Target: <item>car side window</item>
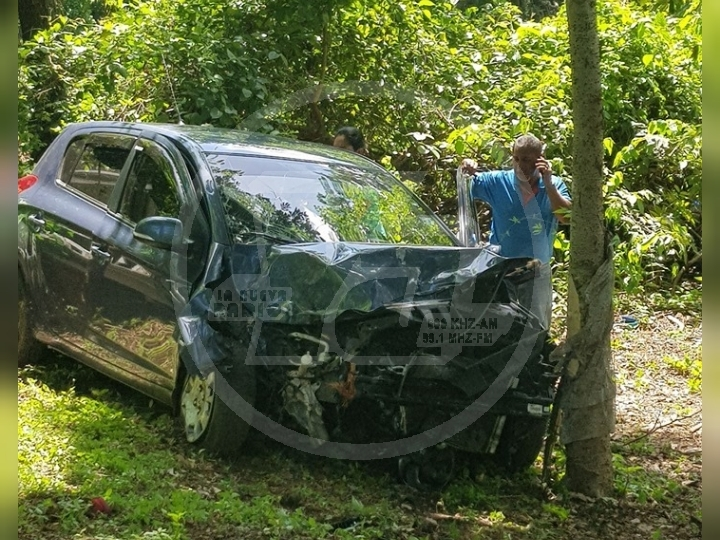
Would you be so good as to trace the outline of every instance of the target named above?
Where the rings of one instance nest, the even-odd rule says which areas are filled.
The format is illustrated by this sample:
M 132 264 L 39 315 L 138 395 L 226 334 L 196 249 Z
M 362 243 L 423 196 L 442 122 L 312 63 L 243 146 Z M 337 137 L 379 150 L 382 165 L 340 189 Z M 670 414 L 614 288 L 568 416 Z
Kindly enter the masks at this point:
M 133 146 L 135 137 L 125 135 L 109 134 L 94 134 L 76 139 L 70 144 L 64 158 L 61 170 L 60 181 L 103 205 L 107 204 Z
M 157 144 L 147 141 L 140 141 L 136 147 L 136 153 L 130 168 L 121 201 L 119 211 L 122 216 L 134 224 L 147 217 L 156 216 L 180 218 L 181 205 L 176 178 L 168 155 Z

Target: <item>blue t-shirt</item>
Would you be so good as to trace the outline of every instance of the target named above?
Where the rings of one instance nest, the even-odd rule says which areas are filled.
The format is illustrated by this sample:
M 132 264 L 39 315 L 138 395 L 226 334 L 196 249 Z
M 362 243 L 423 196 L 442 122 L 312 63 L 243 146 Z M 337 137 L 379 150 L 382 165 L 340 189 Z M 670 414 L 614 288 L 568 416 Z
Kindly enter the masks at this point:
M 544 263 L 549 263 L 553 250 L 553 245 L 558 223 L 557 219 L 551 209 L 551 205 L 542 178 L 538 183 L 539 190 L 536 196 L 524 206 L 516 184 L 516 178 L 513 170 L 503 170 L 477 173 L 473 177 L 471 191 L 473 198 L 483 200 L 490 205 L 492 212 L 490 243 L 500 246 L 500 255 L 507 257 L 531 257 L 539 259 Z M 558 177 L 552 175 L 552 181 L 561 195 L 570 201 L 570 197 L 566 184 Z

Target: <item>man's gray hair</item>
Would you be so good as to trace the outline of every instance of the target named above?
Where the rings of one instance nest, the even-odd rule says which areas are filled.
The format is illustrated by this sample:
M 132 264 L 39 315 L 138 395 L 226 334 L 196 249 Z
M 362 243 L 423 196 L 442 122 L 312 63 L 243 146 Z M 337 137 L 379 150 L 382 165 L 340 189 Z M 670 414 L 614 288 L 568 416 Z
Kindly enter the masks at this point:
M 512 149 L 513 153 L 515 150 L 522 151 L 532 151 L 542 155 L 544 144 L 539 139 L 532 134 L 526 134 L 516 138 L 513 144 Z

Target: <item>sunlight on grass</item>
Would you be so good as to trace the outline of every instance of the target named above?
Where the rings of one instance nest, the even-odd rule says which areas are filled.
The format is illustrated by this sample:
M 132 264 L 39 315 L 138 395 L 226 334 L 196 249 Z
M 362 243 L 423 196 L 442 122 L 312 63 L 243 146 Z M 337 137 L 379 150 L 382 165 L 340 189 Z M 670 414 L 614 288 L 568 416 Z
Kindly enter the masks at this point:
M 89 520 L 87 514 L 92 498 L 103 497 L 118 517 L 107 521 L 97 521 L 103 529 L 121 525 L 132 527 L 133 523 L 150 523 L 163 520 L 160 510 L 165 504 L 163 500 L 143 499 L 143 487 L 152 485 L 153 489 L 173 491 L 166 472 L 175 464 L 174 456 L 159 450 L 160 435 L 169 428 L 167 420 L 148 425 L 131 411 L 115 407 L 88 397 L 76 395 L 73 389 L 57 392 L 32 379 L 18 380 L 18 468 L 19 530 L 29 532 L 37 525 L 46 525 L 62 534 L 72 532 Z
M 701 392 L 702 388 L 702 358 L 701 347 L 698 347 L 697 354 L 687 353 L 681 358 L 666 356 L 662 359 L 669 367 L 679 375 L 686 379 L 687 385 L 690 392 L 697 393 Z
M 552 491 L 558 498 L 547 499 L 540 484 L 538 467 L 511 477 L 500 474 L 486 461 L 462 461 L 457 478 L 439 493 L 418 493 L 398 481 L 396 463 L 377 466 L 368 463 L 326 459 L 300 453 L 260 438 L 258 448 L 233 463 L 211 459 L 183 441 L 170 412 L 147 408 L 145 398 L 130 397 L 86 368 L 73 363 L 59 363 L 53 366 L 20 370 L 18 382 L 18 536 L 26 539 L 119 540 L 180 540 L 200 538 L 352 539 L 511 538 L 518 540 L 565 540 L 579 524 L 575 504 L 563 487 L 565 457 L 560 444 L 554 450 Z M 676 527 L 691 527 L 688 515 L 699 516 L 701 490 L 695 487 L 699 458 L 645 438 L 614 446 L 614 492 L 606 512 L 617 506 L 647 508 L 663 505 L 669 516 L 662 532 L 667 537 Z M 683 337 L 692 334 L 692 327 L 669 338 L 685 345 L 644 365 L 634 356 L 643 328 L 636 330 L 621 329 L 613 335 L 613 348 L 625 368 L 618 373 L 624 386 L 644 385 L 660 373 L 675 374 L 694 391 L 701 389 L 701 343 Z M 101 497 L 110 505 L 110 514 L 88 512 L 94 497 Z
M 199 454 L 186 453 L 170 446 L 173 439 L 172 418 L 166 414 L 151 421 L 111 398 L 107 392 L 92 392 L 92 397 L 79 395 L 72 389 L 57 391 L 32 378 L 18 380 L 18 530 L 21 536 L 31 538 L 67 537 L 111 540 L 120 538 L 158 540 L 204 537 L 204 530 L 219 526 L 233 537 L 318 538 L 331 533 L 332 521 L 343 515 L 355 516 L 364 533 L 359 537 L 350 529 L 337 531 L 336 538 L 382 538 L 403 520 L 386 504 L 339 495 L 321 516 L 309 516 L 302 507 L 291 509 L 283 507 L 280 495 L 270 494 L 262 480 L 241 484 L 218 474 L 218 469 L 230 469 L 221 463 L 208 460 Z M 336 485 L 314 482 L 312 473 L 304 467 L 291 472 L 281 459 L 268 456 L 268 461 L 277 461 L 277 479 L 265 477 L 266 481 L 283 485 L 290 474 L 299 474 L 308 483 L 298 492 L 303 502 L 319 505 L 331 493 L 362 481 L 362 470 L 357 465 L 344 468 L 347 478 L 337 474 Z M 94 515 L 89 511 L 93 497 L 103 497 L 112 509 L 110 515 Z
M 74 487 L 67 483 L 64 464 L 68 455 L 73 449 L 70 443 L 70 431 L 61 428 L 54 420 L 54 413 L 60 406 L 64 396 L 55 394 L 47 388 L 31 380 L 26 383 L 22 381 L 18 382 L 19 405 L 18 416 L 18 459 L 19 497 L 26 497 L 55 490 L 62 491 L 71 491 Z

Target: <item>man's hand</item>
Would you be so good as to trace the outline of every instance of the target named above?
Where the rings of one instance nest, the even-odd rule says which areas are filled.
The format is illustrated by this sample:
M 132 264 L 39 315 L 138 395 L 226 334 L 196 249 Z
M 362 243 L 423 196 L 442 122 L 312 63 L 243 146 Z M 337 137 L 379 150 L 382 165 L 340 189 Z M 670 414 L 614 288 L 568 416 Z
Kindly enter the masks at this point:
M 551 183 L 552 172 L 552 168 L 550 162 L 542 156 L 537 160 L 535 165 L 537 170 L 543 179 L 545 185 L 547 186 L 548 183 Z
M 475 174 L 478 170 L 478 165 L 475 161 L 470 158 L 464 158 L 461 164 L 461 168 L 464 173 L 471 175 Z

